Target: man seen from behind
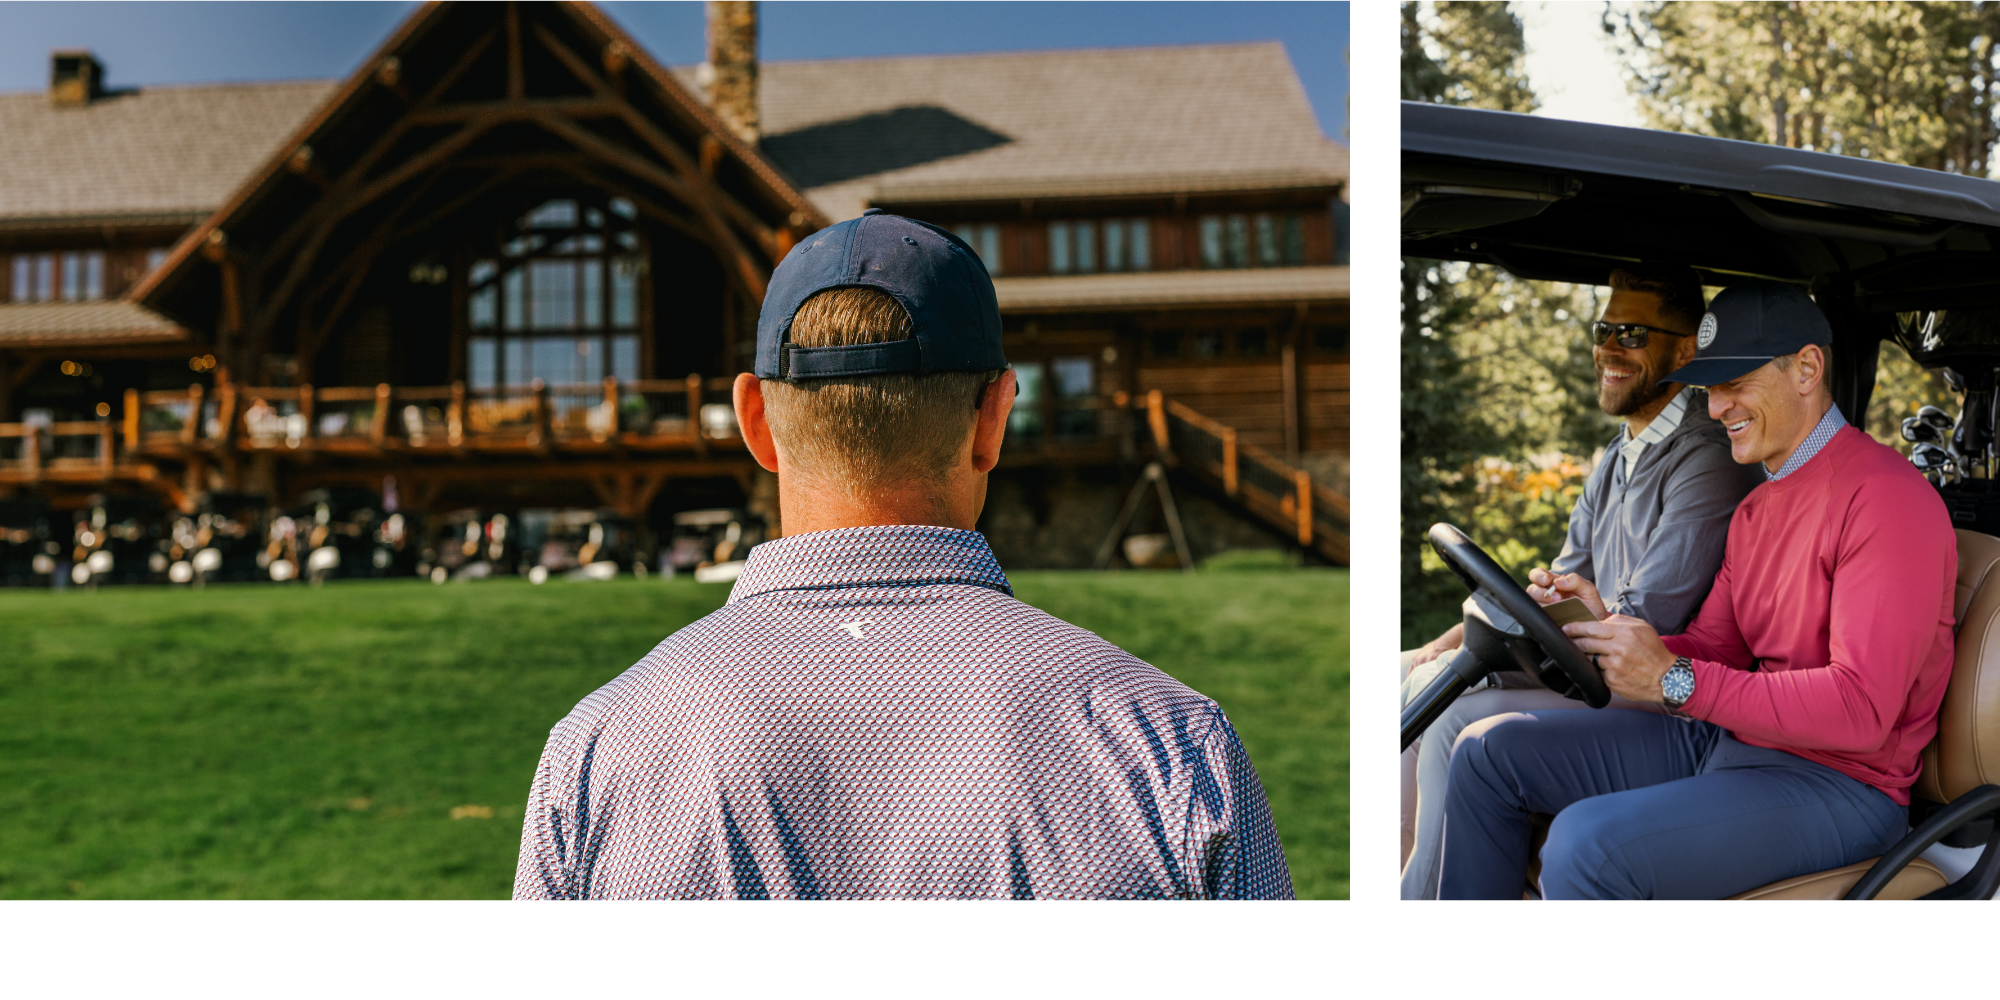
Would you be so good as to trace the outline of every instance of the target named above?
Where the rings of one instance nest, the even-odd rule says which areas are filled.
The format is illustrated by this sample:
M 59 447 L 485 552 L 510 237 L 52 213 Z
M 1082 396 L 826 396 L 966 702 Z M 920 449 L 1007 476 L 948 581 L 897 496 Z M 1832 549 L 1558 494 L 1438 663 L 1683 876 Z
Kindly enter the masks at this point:
M 991 279 L 969 246 L 939 227 L 873 211 L 805 238 L 777 267 L 760 316 L 755 373 L 738 376 L 734 405 L 750 453 L 778 478 L 783 538 L 753 548 L 725 607 L 671 635 L 641 661 L 579 704 L 552 732 L 530 791 L 515 898 L 1290 898 L 1292 886 L 1261 785 L 1230 723 L 1215 703 L 1098 637 L 1019 602 L 976 525 L 1015 395 Z

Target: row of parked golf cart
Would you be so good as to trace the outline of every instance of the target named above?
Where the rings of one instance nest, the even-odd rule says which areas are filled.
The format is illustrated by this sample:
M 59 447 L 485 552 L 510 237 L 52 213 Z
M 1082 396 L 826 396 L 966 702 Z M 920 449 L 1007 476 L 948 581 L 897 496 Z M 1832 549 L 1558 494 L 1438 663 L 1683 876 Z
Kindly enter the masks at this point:
M 395 510 L 373 491 L 354 488 L 312 490 L 291 506 L 274 506 L 257 494 L 214 492 L 202 496 L 191 513 L 177 510 L 146 494 L 104 494 L 74 512 L 54 510 L 42 497 L 0 498 L 0 586 L 57 588 L 152 584 L 198 587 L 219 583 L 306 581 L 315 586 L 334 579 L 417 577 L 440 583 L 522 575 L 538 585 L 552 579 L 608 580 L 620 575 L 695 573 L 698 579 L 731 580 L 744 554 L 766 534 L 762 520 L 740 509 L 697 510 L 675 514 L 670 531 L 660 532 L 608 511 L 543 509 L 492 510 L 468 508 L 430 516 Z

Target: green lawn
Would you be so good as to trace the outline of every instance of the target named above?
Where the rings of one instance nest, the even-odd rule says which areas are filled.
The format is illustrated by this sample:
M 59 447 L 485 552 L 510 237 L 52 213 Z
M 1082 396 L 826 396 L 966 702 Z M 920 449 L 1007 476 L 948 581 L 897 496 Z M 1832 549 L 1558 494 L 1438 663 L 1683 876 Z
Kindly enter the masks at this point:
M 548 728 L 582 697 L 632 663 L 664 636 L 722 603 L 728 589 L 675 579 L 553 584 L 536 589 L 514 580 L 438 587 L 412 581 L 352 582 L 325 587 L 221 586 L 199 592 L 158 588 L 60 592 L 0 590 L 0 858 L 0 897 L 489 898 L 510 893 L 526 789 Z M 1264 780 L 1300 896 L 1345 898 L 1348 890 L 1348 576 L 1346 571 L 1265 569 L 1178 574 L 1019 573 L 1014 578 L 1020 597 L 1117 642 L 1221 702 Z

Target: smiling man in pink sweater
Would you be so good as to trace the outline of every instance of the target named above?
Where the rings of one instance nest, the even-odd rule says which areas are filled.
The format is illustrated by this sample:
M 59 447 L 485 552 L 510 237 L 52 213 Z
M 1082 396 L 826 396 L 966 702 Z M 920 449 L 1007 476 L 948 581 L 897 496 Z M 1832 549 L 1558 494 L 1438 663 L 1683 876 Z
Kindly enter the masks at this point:
M 1827 390 L 1829 326 L 1804 291 L 1776 282 L 1748 282 L 1719 293 L 1699 329 L 1696 359 L 1671 374 L 1672 381 L 1709 388 L 1709 413 L 1726 426 L 1736 462 L 1761 464 L 1768 478 L 1736 508 L 1715 586 L 1684 634 L 1662 639 L 1651 624 L 1622 614 L 1564 628 L 1580 650 L 1595 657 L 1613 693 L 1634 701 L 1664 703 L 1674 715 L 1580 709 L 1497 716 L 1465 730 L 1450 764 L 1441 891 L 1442 898 L 1519 898 L 1530 858 L 1531 813 L 1557 815 L 1542 853 L 1545 898 L 1719 898 L 1798 875 L 1876 857 L 1906 831 L 1909 796 L 1950 675 L 1956 551 L 1948 514 L 1933 488 L 1900 455 L 1847 423 Z M 1537 571 L 1535 583 L 1604 609 L 1590 581 Z

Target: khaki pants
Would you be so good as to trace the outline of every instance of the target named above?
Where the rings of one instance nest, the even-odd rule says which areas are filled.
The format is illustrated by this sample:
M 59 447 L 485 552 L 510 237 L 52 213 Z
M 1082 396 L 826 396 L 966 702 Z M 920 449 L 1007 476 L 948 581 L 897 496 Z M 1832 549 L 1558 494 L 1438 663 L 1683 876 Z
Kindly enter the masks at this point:
M 1437 899 L 1444 825 L 1443 804 L 1451 753 L 1460 733 L 1471 724 L 1491 716 L 1515 712 L 1581 708 L 1586 706 L 1540 687 L 1491 687 L 1462 694 L 1424 733 L 1421 739 L 1402 755 L 1402 786 L 1401 817 L 1403 852 L 1402 899 Z M 1401 654 L 1401 667 L 1404 675 L 1403 700 L 1405 705 L 1443 669 L 1444 662 L 1463 651 L 1452 650 L 1414 670 L 1415 649 Z M 1637 703 L 1614 697 L 1610 706 L 1660 713 L 1666 711 L 1662 705 Z

